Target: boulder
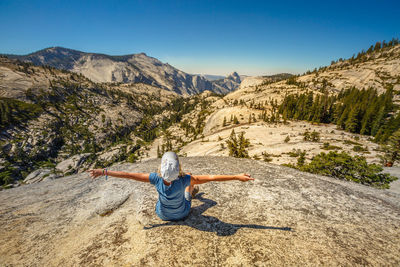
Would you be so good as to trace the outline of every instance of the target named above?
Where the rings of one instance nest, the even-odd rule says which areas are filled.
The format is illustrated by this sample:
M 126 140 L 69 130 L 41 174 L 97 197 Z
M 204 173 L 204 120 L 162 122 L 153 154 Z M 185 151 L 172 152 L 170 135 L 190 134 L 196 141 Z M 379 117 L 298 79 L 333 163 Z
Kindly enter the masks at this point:
M 110 161 L 114 158 L 118 156 L 126 150 L 126 145 L 121 145 L 113 147 L 112 148 L 104 152 L 99 153 L 97 158 L 102 161 Z
M 52 180 L 57 179 L 62 177 L 62 175 L 54 173 L 51 173 L 51 174 L 45 177 L 44 177 L 42 181 Z
M 85 154 L 81 154 L 75 155 L 67 159 L 62 161 L 55 166 L 56 170 L 61 172 L 65 174 L 66 173 L 72 173 L 76 172 L 81 165 L 82 165 L 90 154 L 91 153 L 83 153 Z
M 48 176 L 53 172 L 53 170 L 49 168 L 41 168 L 32 172 L 24 179 L 24 183 L 28 184 L 37 183 L 41 181 Z
M 123 187 L 122 187 L 117 183 L 112 183 L 111 185 L 107 187 L 102 190 L 102 193 L 100 198 L 95 208 L 95 213 L 101 216 L 104 216 L 109 214 L 115 210 L 123 204 L 129 197 L 131 192 Z

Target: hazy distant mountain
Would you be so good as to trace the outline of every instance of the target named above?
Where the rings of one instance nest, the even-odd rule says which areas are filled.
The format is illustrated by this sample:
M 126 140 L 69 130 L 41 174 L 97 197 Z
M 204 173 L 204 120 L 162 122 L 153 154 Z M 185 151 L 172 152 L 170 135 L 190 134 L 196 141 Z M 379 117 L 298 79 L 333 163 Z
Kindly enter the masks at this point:
M 94 82 L 110 82 L 133 83 L 140 82 L 159 87 L 184 95 L 190 95 L 202 92 L 206 90 L 224 94 L 236 89 L 239 85 L 231 83 L 231 79 L 227 79 L 229 84 L 225 85 L 220 82 L 216 85 L 212 82 L 203 76 L 188 74 L 175 68 L 167 63 L 164 63 L 155 58 L 148 56 L 144 53 L 119 56 L 112 56 L 103 54 L 89 53 L 79 51 L 60 47 L 51 47 L 26 55 L 8 55 L 8 57 L 18 59 L 22 61 L 31 62 L 37 65 L 49 65 L 58 69 L 63 69 L 83 74 Z
M 241 81 L 241 77 L 239 76 L 237 72 L 233 72 L 233 73 L 222 79 L 217 80 L 213 81 L 214 85 L 214 88 L 219 88 L 220 91 L 226 90 L 229 92 L 236 90 L 240 85 Z
M 201 74 L 195 74 L 197 75 L 205 77 L 207 80 L 212 81 L 218 80 L 220 79 L 224 79 L 225 77 L 226 76 L 217 75 Z

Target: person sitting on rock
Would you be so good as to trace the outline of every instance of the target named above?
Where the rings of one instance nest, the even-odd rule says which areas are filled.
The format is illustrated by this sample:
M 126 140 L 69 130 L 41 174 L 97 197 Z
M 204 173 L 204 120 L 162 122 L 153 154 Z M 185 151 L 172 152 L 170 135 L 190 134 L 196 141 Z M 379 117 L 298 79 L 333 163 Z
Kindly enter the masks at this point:
M 194 185 L 215 181 L 221 181 L 238 180 L 244 182 L 254 180 L 249 174 L 229 175 L 192 175 L 183 173 L 178 157 L 175 152 L 166 152 L 162 157 L 161 162 L 161 166 L 158 173 L 132 173 L 117 171 L 107 171 L 107 169 L 93 169 L 88 171 L 93 179 L 103 175 L 113 176 L 114 177 L 131 179 L 143 182 L 149 182 L 155 186 L 159 195 L 155 210 L 159 218 L 166 221 L 171 221 L 180 220 L 188 216 L 191 208 L 191 199 L 195 197 L 200 188 Z

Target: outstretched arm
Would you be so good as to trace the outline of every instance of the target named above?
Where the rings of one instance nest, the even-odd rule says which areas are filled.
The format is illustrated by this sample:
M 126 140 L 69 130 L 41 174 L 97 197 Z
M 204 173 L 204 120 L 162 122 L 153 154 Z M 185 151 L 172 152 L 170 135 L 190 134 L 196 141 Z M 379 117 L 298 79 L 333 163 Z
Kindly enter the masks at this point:
M 191 185 L 207 183 L 207 182 L 218 181 L 225 182 L 223 181 L 238 180 L 244 182 L 252 180 L 255 180 L 248 174 L 246 174 L 242 173 L 244 174 L 232 175 L 197 175 L 191 176 Z
M 123 178 L 130 179 L 143 182 L 150 182 L 149 179 L 149 173 L 133 173 L 118 171 L 108 171 L 107 169 L 107 175 L 119 178 Z M 90 175 L 92 179 L 94 179 L 100 176 L 103 176 L 103 169 L 92 169 L 87 171 Z

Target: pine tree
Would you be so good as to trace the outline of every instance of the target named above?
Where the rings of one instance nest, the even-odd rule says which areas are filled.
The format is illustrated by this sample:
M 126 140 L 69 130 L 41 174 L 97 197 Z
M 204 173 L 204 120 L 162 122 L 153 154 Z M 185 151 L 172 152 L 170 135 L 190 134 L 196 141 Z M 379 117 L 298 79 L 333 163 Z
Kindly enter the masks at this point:
M 349 114 L 347 119 L 345 123 L 345 130 L 346 130 L 353 133 L 357 133 L 359 129 L 359 110 L 358 106 L 355 106 Z
M 233 119 L 233 123 L 235 124 L 239 124 L 238 117 L 237 119 L 236 114 Z
M 161 154 L 160 148 L 158 144 L 157 149 L 157 158 L 161 158 L 162 155 Z
M 223 127 L 225 127 L 227 125 L 226 118 L 224 115 L 223 123 Z
M 303 133 L 304 137 L 304 141 L 311 141 L 311 136 L 309 131 L 307 130 Z
M 304 166 L 305 162 L 306 157 L 305 159 L 306 152 L 304 151 L 302 152 L 301 152 L 298 158 L 297 163 L 297 167 L 301 167 Z
M 272 123 L 275 123 L 276 121 L 276 119 L 274 113 L 272 113 L 270 119 L 268 120 Z
M 236 137 L 236 135 L 234 130 L 233 128 L 229 138 L 226 142 L 229 150 L 229 156 L 237 157 L 238 145 L 238 141 Z
M 248 148 L 250 144 L 249 139 L 245 138 L 244 136 L 244 132 L 241 132 L 238 139 L 238 152 L 237 154 L 239 158 L 247 158 L 249 157 L 247 149 L 247 146 Z
M 387 153 L 391 162 L 394 163 L 400 159 L 400 130 L 398 130 L 392 134 L 389 139 L 387 149 Z
M 384 113 L 385 108 L 383 105 L 379 110 L 379 111 L 372 125 L 371 134 L 373 136 L 375 136 L 378 132 L 382 124 L 383 124 L 385 112 Z
M 248 153 L 247 148 L 250 144 L 249 139 L 245 138 L 244 136 L 244 132 L 240 133 L 239 137 L 237 137 L 233 129 L 229 138 L 226 142 L 229 150 L 229 156 L 231 156 L 239 158 L 247 158 L 249 157 Z

